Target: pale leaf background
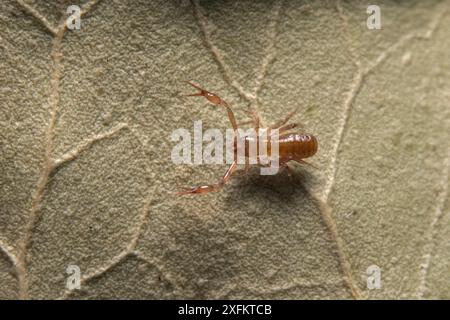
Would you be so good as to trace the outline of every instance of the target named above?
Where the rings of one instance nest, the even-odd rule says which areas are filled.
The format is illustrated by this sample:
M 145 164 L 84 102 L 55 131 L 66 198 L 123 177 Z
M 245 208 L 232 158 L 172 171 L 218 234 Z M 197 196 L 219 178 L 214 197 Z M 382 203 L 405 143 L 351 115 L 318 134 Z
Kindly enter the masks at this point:
M 65 10 L 74 1 L 2 0 L 0 10 L 0 298 L 279 298 L 450 298 L 450 203 L 449 199 L 450 137 L 450 2 L 446 1 L 377 1 L 382 11 L 382 30 L 367 30 L 366 1 L 82 1 L 82 28 L 78 31 L 67 31 L 61 23 Z M 257 171 L 232 180 L 222 192 L 200 197 L 175 197 L 170 192 L 198 183 L 216 181 L 227 167 L 172 165 L 170 133 L 177 128 L 192 128 L 193 122 L 202 118 L 205 127 L 229 127 L 225 113 L 199 99 L 182 96 L 193 91 L 181 81 L 189 79 L 216 93 L 232 104 L 240 121 L 248 119 L 247 110 L 257 110 L 267 125 L 299 107 L 296 119 L 320 140 L 319 153 L 310 160 L 318 169 L 295 166 L 298 179 L 292 180 L 284 173 L 274 177 L 260 177 Z M 382 268 L 382 289 L 369 291 L 366 287 L 366 269 L 374 263 Z M 66 289 L 67 265 L 78 264 L 82 271 L 81 291 Z

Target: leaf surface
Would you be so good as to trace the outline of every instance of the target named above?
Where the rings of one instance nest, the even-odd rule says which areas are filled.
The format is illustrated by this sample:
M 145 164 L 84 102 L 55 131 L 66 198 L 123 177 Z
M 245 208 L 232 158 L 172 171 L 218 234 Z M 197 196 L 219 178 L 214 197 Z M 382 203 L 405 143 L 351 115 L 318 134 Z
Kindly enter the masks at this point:
M 367 30 L 367 3 L 362 1 L 172 1 L 83 1 L 81 31 L 66 30 L 62 19 L 70 1 L 5 0 L 0 3 L 0 219 L 0 298 L 371 298 L 450 298 L 450 206 L 449 202 L 450 140 L 450 17 L 448 1 L 381 1 L 382 30 Z M 233 179 L 221 192 L 197 197 L 177 197 L 172 194 L 183 187 L 218 180 L 227 167 L 174 165 L 169 156 L 174 145 L 169 136 L 177 128 L 193 129 L 193 122 L 202 119 L 204 128 L 228 128 L 226 113 L 198 98 L 186 98 L 191 91 L 181 80 L 190 80 L 230 102 L 240 121 L 248 120 L 248 111 L 257 110 L 266 126 L 298 108 L 296 120 L 319 139 L 319 153 L 309 160 L 319 169 L 297 166 L 292 180 L 283 172 L 276 176 L 259 176 L 256 169 L 246 176 Z M 81 268 L 81 291 L 66 288 L 66 269 L 71 264 Z M 381 289 L 367 289 L 367 268 L 373 264 L 381 268 Z

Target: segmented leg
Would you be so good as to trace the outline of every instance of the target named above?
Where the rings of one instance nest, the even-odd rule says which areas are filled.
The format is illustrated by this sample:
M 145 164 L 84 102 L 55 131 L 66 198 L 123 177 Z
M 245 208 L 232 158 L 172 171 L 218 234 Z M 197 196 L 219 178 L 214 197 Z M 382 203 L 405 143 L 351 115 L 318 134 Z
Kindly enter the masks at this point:
M 239 135 L 237 130 L 238 128 L 236 120 L 233 112 L 231 108 L 227 102 L 223 100 L 217 95 L 206 90 L 188 81 L 185 81 L 190 85 L 199 90 L 199 92 L 192 94 L 186 96 L 204 96 L 207 100 L 213 104 L 223 107 L 227 110 L 228 117 L 232 127 L 235 133 L 235 143 Z M 178 195 L 193 194 L 203 194 L 220 190 L 224 186 L 231 176 L 236 169 L 237 161 L 235 160 L 230 166 L 225 174 L 221 180 L 217 184 L 211 185 L 204 185 L 195 187 L 181 191 L 177 193 Z
M 257 111 L 252 111 L 251 114 L 253 120 L 254 128 L 257 134 L 259 133 L 260 123 L 261 123 L 259 115 L 255 112 Z
M 297 123 L 290 123 L 292 124 L 288 124 L 280 127 L 278 130 L 279 133 L 285 132 L 298 127 L 300 125 Z
M 285 118 L 276 122 L 268 128 L 273 129 L 277 129 L 281 127 L 287 123 L 297 111 L 298 110 L 293 110 L 295 111 L 290 112 Z
M 207 100 L 213 104 L 224 107 L 227 111 L 229 120 L 231 124 L 233 129 L 237 136 L 237 123 L 233 112 L 231 108 L 227 102 L 223 100 L 217 95 L 206 90 L 188 81 L 185 81 L 189 84 L 195 88 L 199 90 L 199 92 L 192 94 L 186 95 L 189 96 L 202 96 L 206 98 Z
M 253 124 L 254 128 L 259 128 L 260 124 L 261 123 L 260 118 L 256 112 L 257 111 L 251 111 L 247 113 L 249 113 L 252 119 L 250 120 L 245 121 L 241 122 L 238 123 L 238 126 L 244 125 Z
M 317 167 L 303 160 L 297 160 L 295 161 L 301 164 L 309 166 L 315 169 L 319 169 Z
M 217 184 L 211 185 L 204 185 L 195 187 L 181 191 L 177 193 L 178 195 L 195 194 L 203 194 L 211 192 L 219 191 L 226 183 L 230 178 L 233 173 L 236 169 L 237 163 L 235 160 L 230 166 L 223 177 Z
M 288 163 L 290 161 L 282 161 L 284 162 L 280 162 L 279 165 L 280 171 L 285 170 L 287 171 L 288 176 L 292 177 L 296 174 L 295 173 Z M 310 166 L 316 169 L 317 169 L 317 167 L 303 160 L 295 160 L 299 163 L 305 165 Z
M 294 172 L 293 171 L 289 166 L 287 163 L 284 163 L 282 168 L 285 169 L 289 177 L 293 177 L 294 176 Z

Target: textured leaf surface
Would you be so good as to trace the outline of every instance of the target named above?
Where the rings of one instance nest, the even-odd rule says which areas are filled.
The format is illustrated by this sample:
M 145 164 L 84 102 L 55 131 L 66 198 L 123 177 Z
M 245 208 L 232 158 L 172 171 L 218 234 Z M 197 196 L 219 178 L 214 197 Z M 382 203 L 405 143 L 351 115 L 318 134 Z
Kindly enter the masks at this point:
M 366 1 L 286 1 L 94 1 L 82 3 L 82 28 L 78 31 L 67 31 L 61 21 L 71 1 L 5 0 L 0 5 L 0 298 L 450 298 L 450 101 L 450 4 L 446 1 L 380 1 L 383 30 L 367 30 Z M 247 120 L 249 110 L 257 110 L 266 124 L 284 117 L 289 111 L 300 108 L 294 119 L 319 138 L 320 150 L 311 161 L 319 170 L 295 166 L 297 177 L 291 180 L 285 173 L 268 177 L 259 176 L 256 170 L 243 177 L 232 179 L 222 192 L 199 197 L 174 197 L 171 192 L 196 183 L 217 181 L 226 167 L 172 165 L 170 133 L 179 127 L 192 130 L 193 122 L 202 118 L 205 127 L 229 127 L 224 113 L 199 99 L 182 97 L 191 91 L 180 80 L 192 80 L 231 103 L 239 120 Z M 81 290 L 66 289 L 66 268 L 73 263 L 81 268 Z M 381 267 L 382 288 L 368 291 L 366 270 L 371 264 Z

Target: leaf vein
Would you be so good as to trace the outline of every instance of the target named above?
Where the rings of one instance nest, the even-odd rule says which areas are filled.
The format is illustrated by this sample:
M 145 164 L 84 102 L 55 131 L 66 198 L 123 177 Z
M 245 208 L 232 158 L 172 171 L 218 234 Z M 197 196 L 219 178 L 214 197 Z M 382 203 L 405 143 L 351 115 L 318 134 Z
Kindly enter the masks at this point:
M 136 255 L 136 250 L 150 211 L 150 206 L 152 197 L 147 197 L 144 202 L 140 217 L 139 222 L 130 242 L 125 249 L 111 259 L 106 265 L 102 266 L 87 274 L 80 279 L 80 285 L 86 284 L 90 280 L 98 277 L 104 274 L 116 266 L 128 256 L 134 254 Z M 58 299 L 66 299 L 74 293 L 74 289 L 66 289 L 63 295 Z
M 211 52 L 215 61 L 219 67 L 226 82 L 237 91 L 240 97 L 249 103 L 253 102 L 253 96 L 246 92 L 237 81 L 232 79 L 231 72 L 226 64 L 222 55 L 217 47 L 213 43 L 209 31 L 208 31 L 206 18 L 201 14 L 200 10 L 200 6 L 197 0 L 191 0 L 191 4 L 193 8 L 193 13 L 195 18 L 202 33 L 204 42 Z
M 441 191 L 438 196 L 437 203 L 430 225 L 426 234 L 426 243 L 424 246 L 424 253 L 422 257 L 423 262 L 420 266 L 419 285 L 417 291 L 417 297 L 421 300 L 424 296 L 425 292 L 427 288 L 426 283 L 429 271 L 430 264 L 433 256 L 435 246 L 434 241 L 437 235 L 437 226 L 442 218 L 444 214 L 445 201 L 449 198 L 449 190 L 450 168 L 450 148 L 449 148 L 447 157 L 443 165 L 444 169 L 442 176 L 441 184 Z
M 127 127 L 127 123 L 121 123 L 108 131 L 100 134 L 95 135 L 83 141 L 78 145 L 69 151 L 64 154 L 59 158 L 53 161 L 52 165 L 52 169 L 54 170 L 62 165 L 75 159 L 82 153 L 90 148 L 94 144 L 99 141 L 109 138 L 117 134 L 118 132 Z
M 14 252 L 14 249 L 9 245 L 2 240 L 0 238 L 0 250 L 4 252 L 4 253 L 10 261 L 14 267 L 15 265 L 16 267 L 18 261 L 17 256 Z
M 347 282 L 354 297 L 359 298 L 361 294 L 354 281 L 351 275 L 351 265 L 345 253 L 343 240 L 339 235 L 336 223 L 332 213 L 332 208 L 328 203 L 330 194 L 334 186 L 337 172 L 337 161 L 342 144 L 348 130 L 349 122 L 353 107 L 354 102 L 367 76 L 371 73 L 389 57 L 395 51 L 413 39 L 430 39 L 436 31 L 444 13 L 447 10 L 439 10 L 438 14 L 431 22 L 425 32 L 414 31 L 405 35 L 379 55 L 377 59 L 367 69 L 361 69 L 360 63 L 353 49 L 349 47 L 350 53 L 354 62 L 358 69 L 356 74 L 353 79 L 353 83 L 344 102 L 344 106 L 341 120 L 341 124 L 338 129 L 337 138 L 330 164 L 330 177 L 327 181 L 324 190 L 321 195 L 311 195 L 318 201 L 321 214 L 326 225 L 336 245 L 337 253 Z M 337 5 L 338 12 L 346 28 L 347 25 L 347 19 L 338 0 Z
M 256 82 L 253 95 L 253 101 L 255 110 L 259 115 L 259 106 L 258 97 L 263 84 L 268 72 L 268 68 L 275 58 L 276 50 L 275 45 L 277 34 L 277 26 L 280 20 L 280 14 L 283 0 L 280 0 L 273 5 L 272 11 L 272 15 L 269 19 L 269 23 L 268 27 L 269 31 L 268 34 L 268 44 L 265 56 L 263 57 L 261 65 L 260 70 L 256 78 Z
M 43 164 L 32 198 L 29 218 L 26 224 L 24 234 L 18 245 L 18 253 L 16 266 L 19 283 L 19 298 L 24 299 L 29 299 L 29 277 L 27 267 L 28 251 L 30 246 L 35 227 L 40 217 L 40 208 L 50 176 L 54 169 L 54 164 L 51 158 L 54 136 L 54 131 L 56 124 L 59 102 L 60 82 L 62 70 L 62 50 L 61 52 L 62 42 L 66 29 L 66 19 L 63 15 L 57 29 L 49 28 L 50 24 L 46 25 L 48 30 L 53 30 L 52 34 L 54 35 L 51 54 L 53 64 L 50 78 L 51 90 L 49 98 L 50 118 L 46 131 L 44 141 L 44 147 Z M 22 1 L 17 0 L 26 10 L 41 21 L 45 25 L 48 21 L 34 9 Z M 99 0 L 91 0 L 81 9 L 81 15 L 86 14 Z
M 17 3 L 28 13 L 37 19 L 46 29 L 48 31 L 54 36 L 56 36 L 58 32 L 58 28 L 54 27 L 45 17 L 34 8 L 22 0 L 16 0 Z

